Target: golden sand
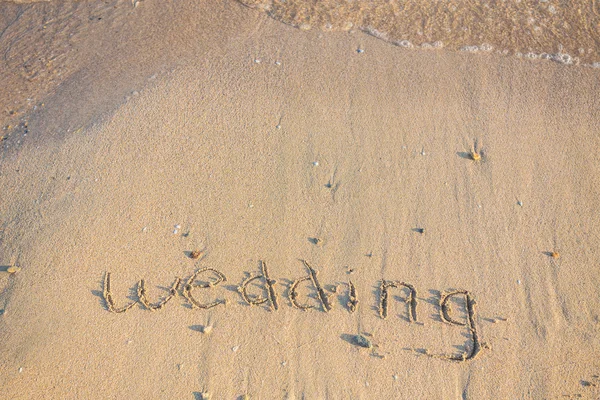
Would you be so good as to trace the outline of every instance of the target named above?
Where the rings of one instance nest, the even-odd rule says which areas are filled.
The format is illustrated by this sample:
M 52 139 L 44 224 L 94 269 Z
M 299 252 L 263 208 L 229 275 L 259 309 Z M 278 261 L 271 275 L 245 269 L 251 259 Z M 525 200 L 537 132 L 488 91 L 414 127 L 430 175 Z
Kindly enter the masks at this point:
M 599 77 L 597 69 L 521 59 L 491 52 L 407 50 L 357 30 L 330 32 L 297 29 L 236 2 L 142 1 L 135 6 L 131 1 L 1 5 L 8 27 L 0 40 L 4 54 L 2 111 L 6 122 L 0 164 L 0 306 L 0 398 L 13 399 L 481 399 L 596 399 L 600 394 L 600 268 L 600 164 Z M 30 37 L 45 19 L 52 34 Z M 288 9 L 276 3 L 269 12 L 289 12 L 300 3 L 291 2 Z M 61 54 L 48 69 L 40 67 L 55 54 Z M 295 16 L 315 15 L 310 7 Z M 522 3 L 498 2 L 507 9 Z

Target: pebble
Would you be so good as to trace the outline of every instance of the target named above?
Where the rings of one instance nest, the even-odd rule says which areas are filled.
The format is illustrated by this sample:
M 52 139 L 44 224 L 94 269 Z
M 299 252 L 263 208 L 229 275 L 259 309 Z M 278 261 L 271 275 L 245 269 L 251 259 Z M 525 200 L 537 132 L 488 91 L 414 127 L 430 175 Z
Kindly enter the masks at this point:
M 281 125 L 277 125 L 276 128 L 277 129 L 281 129 Z
M 262 62 L 261 61 L 260 59 L 255 59 L 254 62 L 258 64 Z
M 399 376 L 397 375 L 393 375 L 393 379 L 396 380 L 400 379 L 399 378 Z
M 517 205 L 522 207 L 523 205 L 522 201 L 517 201 Z
M 189 253 L 189 257 L 192 259 L 198 259 L 202 256 L 204 255 L 204 251 L 198 250 L 194 250 Z
M 313 164 L 313 166 L 319 166 L 319 162 L 317 161 L 315 161 L 311 164 Z
M 373 346 L 371 341 L 363 335 L 359 334 L 354 337 L 355 344 L 361 347 L 368 348 L 372 348 Z
M 521 280 L 517 280 L 517 284 L 520 285 L 521 284 Z
M 282 64 L 281 63 L 280 61 L 275 61 L 275 63 L 274 64 L 278 66 Z
M 23 367 L 20 367 L 18 370 L 19 373 L 22 373 L 23 371 Z
M 200 395 L 200 399 L 203 400 L 210 400 L 212 396 L 211 395 L 209 392 L 201 392 Z
M 309 242 L 311 242 L 313 244 L 317 245 L 321 245 L 323 244 L 323 240 L 319 238 L 309 238 Z
M 364 53 L 364 49 L 359 48 L 355 51 L 360 54 Z
M 201 332 L 204 334 L 210 334 L 213 328 L 213 326 L 211 325 L 206 325 L 201 328 Z
M 232 346 L 232 351 L 235 352 L 237 352 L 239 350 L 239 346 L 234 346 L 233 348 Z

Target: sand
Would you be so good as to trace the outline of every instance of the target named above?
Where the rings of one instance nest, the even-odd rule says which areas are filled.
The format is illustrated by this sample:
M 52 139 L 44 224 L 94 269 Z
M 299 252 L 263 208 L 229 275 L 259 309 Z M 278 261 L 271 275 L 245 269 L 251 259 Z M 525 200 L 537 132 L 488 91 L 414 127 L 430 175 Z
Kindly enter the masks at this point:
M 492 54 L 404 49 L 364 33 L 297 29 L 235 2 L 166 4 L 145 0 L 136 6 L 118 1 L 105 11 L 101 25 L 78 25 L 62 65 L 65 77 L 53 81 L 18 78 L 12 69 L 3 71 L 3 82 L 28 82 L 4 107 L 6 124 L 0 167 L 0 270 L 0 397 L 10 399 L 236 399 L 246 395 L 254 399 L 595 399 L 600 397 L 600 251 L 600 157 L 599 70 Z M 170 294 L 176 295 L 155 312 L 139 302 L 122 314 L 110 311 L 146 297 L 153 305 Z M 84 1 L 70 6 L 81 21 L 98 4 Z M 33 5 L 40 14 L 59 5 L 52 2 Z M 387 288 L 387 318 L 382 311 L 382 282 Z M 3 5 L 16 13 L 22 5 Z M 110 271 L 110 296 L 105 284 Z

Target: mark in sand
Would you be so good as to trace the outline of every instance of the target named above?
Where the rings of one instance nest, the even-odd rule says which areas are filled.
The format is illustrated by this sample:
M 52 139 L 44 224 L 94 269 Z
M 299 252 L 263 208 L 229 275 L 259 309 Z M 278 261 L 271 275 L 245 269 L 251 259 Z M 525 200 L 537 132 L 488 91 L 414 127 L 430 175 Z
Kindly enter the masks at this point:
M 138 284 L 138 289 L 137 293 L 139 301 L 142 304 L 149 310 L 154 311 L 162 309 L 173 297 L 177 296 L 177 292 L 180 285 L 181 279 L 177 277 L 173 285 L 169 290 L 169 295 L 161 301 L 154 305 L 150 303 L 147 299 L 146 295 L 145 280 L 142 278 Z
M 471 337 L 472 345 L 468 351 L 457 356 L 455 355 L 444 355 L 436 356 L 453 361 L 464 361 L 472 359 L 477 356 L 483 346 L 480 342 L 475 322 L 476 318 L 475 311 L 475 305 L 476 303 L 469 292 L 465 290 L 456 290 L 443 294 L 440 298 L 440 307 L 441 317 L 443 321 L 451 325 L 463 326 L 467 326 Z M 450 315 L 451 311 L 449 301 L 455 297 L 462 297 L 465 303 L 466 313 L 466 322 L 462 322 L 455 319 Z
M 192 294 L 192 290 L 197 287 L 202 288 L 211 288 L 216 286 L 225 281 L 226 281 L 226 277 L 220 272 L 212 268 L 207 267 L 197 271 L 189 278 L 184 287 L 183 292 L 183 296 L 189 301 L 193 308 L 205 309 L 209 309 L 219 305 L 220 304 L 226 304 L 226 300 L 220 299 L 214 301 L 206 304 L 203 304 L 197 301 Z M 218 278 L 214 281 L 205 283 L 193 284 L 198 275 L 205 272 L 213 272 Z
M 262 275 L 251 275 L 241 283 L 242 284 L 237 288 L 245 302 L 251 305 L 259 305 L 269 301 L 271 311 L 276 311 L 279 307 L 277 293 L 274 286 L 277 282 L 269 277 L 267 266 L 264 261 L 260 261 L 260 264 Z M 265 279 L 267 297 L 256 296 L 255 298 L 250 297 L 247 292 L 248 285 L 253 281 L 259 279 Z
M 409 293 L 408 297 L 404 299 L 408 306 L 408 322 L 417 322 L 417 292 L 413 285 L 403 282 L 382 280 L 380 288 L 380 295 L 379 314 L 382 319 L 386 319 L 388 315 L 388 299 L 389 295 L 388 290 L 390 288 L 404 288 L 408 289 Z

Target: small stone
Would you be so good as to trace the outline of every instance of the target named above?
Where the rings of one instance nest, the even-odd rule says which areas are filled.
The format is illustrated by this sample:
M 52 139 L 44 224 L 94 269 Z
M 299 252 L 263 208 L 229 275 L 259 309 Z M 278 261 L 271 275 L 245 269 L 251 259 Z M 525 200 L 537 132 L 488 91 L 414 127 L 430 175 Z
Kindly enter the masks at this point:
M 313 164 L 313 166 L 319 166 L 319 162 L 317 161 L 315 161 L 311 164 Z
M 359 48 L 355 51 L 360 54 L 364 53 L 364 49 Z
M 281 129 L 281 125 L 277 125 L 276 128 L 277 129 Z
M 282 64 L 281 63 L 280 61 L 275 61 L 274 64 L 278 66 Z
M 10 274 L 14 274 L 20 271 L 21 269 L 20 267 L 14 266 L 10 266 L 6 271 Z
M 395 381 L 399 379 L 399 376 L 397 375 L 393 375 L 393 378 Z
M 521 280 L 517 280 L 517 284 L 520 285 L 521 284 Z
M 254 62 L 258 64 L 262 62 L 261 61 L 260 59 L 255 59 Z
M 373 345 L 371 341 L 368 338 L 361 334 L 354 336 L 354 341 L 356 345 L 357 345 L 364 348 L 369 348 L 369 349 L 373 347 Z
M 558 252 L 554 251 L 550 253 L 550 255 L 553 259 L 557 259 L 560 258 L 560 254 Z
M 208 392 L 201 392 L 200 395 L 200 399 L 203 400 L 210 400 L 212 397 L 210 393 Z
M 315 238 L 309 238 L 309 242 L 310 242 L 315 245 L 319 245 L 318 246 L 322 245 L 323 241 L 322 239 L 314 237 Z
M 22 373 L 23 371 L 23 367 L 20 367 L 18 370 L 19 373 Z
M 521 207 L 523 206 L 523 202 L 519 200 L 518 202 L 517 200 L 517 205 Z
M 481 156 L 478 152 L 474 151 L 472 151 L 469 155 L 472 160 L 475 161 L 479 161 L 481 160 Z
M 234 352 L 237 352 L 239 350 L 239 346 L 235 346 L 230 349 Z
M 192 259 L 197 259 L 201 257 L 204 253 L 203 251 L 199 250 L 195 250 L 191 252 L 190 253 L 189 257 Z
M 201 331 L 204 334 L 208 335 L 212 332 L 213 326 L 211 325 L 204 325 L 206 326 L 202 326 Z

